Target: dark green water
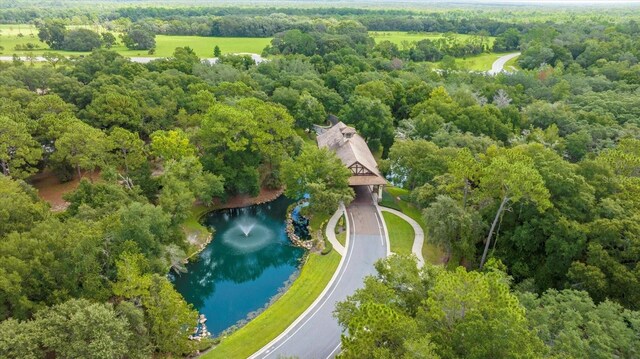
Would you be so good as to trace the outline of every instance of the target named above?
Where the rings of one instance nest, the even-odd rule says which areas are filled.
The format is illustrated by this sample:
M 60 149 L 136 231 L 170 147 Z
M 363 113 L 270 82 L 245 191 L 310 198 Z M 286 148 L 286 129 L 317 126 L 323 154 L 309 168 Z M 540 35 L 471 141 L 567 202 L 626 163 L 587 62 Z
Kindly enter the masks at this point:
M 248 314 L 263 307 L 298 269 L 300 259 L 304 253 L 302 249 L 291 246 L 285 231 L 286 210 L 291 201 L 282 196 L 271 202 L 255 206 L 211 212 L 203 218 L 203 224 L 215 230 L 214 240 L 201 252 L 198 258 L 187 266 L 188 272 L 179 275 L 171 274 L 175 286 L 188 302 L 193 304 L 196 309 L 207 317 L 207 328 L 215 335 L 246 318 Z

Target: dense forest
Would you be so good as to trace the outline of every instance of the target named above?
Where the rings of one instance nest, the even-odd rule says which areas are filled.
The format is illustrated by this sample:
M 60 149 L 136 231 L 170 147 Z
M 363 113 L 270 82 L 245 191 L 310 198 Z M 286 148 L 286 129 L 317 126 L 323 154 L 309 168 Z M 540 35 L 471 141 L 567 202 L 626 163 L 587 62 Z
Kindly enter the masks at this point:
M 261 188 L 288 188 L 290 193 L 316 193 L 313 210 L 331 212 L 341 200 L 350 198 L 344 173 L 333 156 L 306 145 L 309 130 L 332 114 L 356 128 L 381 160 L 380 168 L 391 182 L 410 191 L 409 200 L 421 210 L 428 227 L 427 239 L 446 250 L 445 266 L 417 269 L 411 258 L 393 257 L 378 265 L 378 276 L 366 279 L 365 287 L 339 306 L 336 315 L 347 332 L 343 338 L 343 357 L 397 358 L 636 357 L 640 355 L 640 51 L 640 29 L 633 12 L 616 20 L 579 13 L 572 19 L 526 22 L 511 18 L 461 12 L 412 15 L 404 11 L 306 10 L 231 9 L 226 16 L 217 9 L 121 8 L 102 13 L 98 21 L 131 29 L 138 26 L 158 34 L 274 37 L 265 54 L 278 56 L 257 66 L 247 57 L 226 55 L 216 64 L 202 63 L 190 48 L 177 48 L 172 57 L 140 65 L 105 48 L 71 61 L 52 55 L 42 67 L 16 60 L 0 64 L 0 354 L 9 358 L 78 357 L 130 358 L 190 354 L 211 344 L 187 340 L 198 315 L 175 290 L 165 275 L 171 269 L 179 270 L 191 246 L 180 227 L 195 200 L 204 204 L 236 194 L 257 194 Z M 521 71 L 490 76 L 445 66 L 436 71 L 427 62 L 491 51 L 481 36 L 496 35 L 493 50 L 519 50 Z M 49 170 L 64 181 L 85 175 L 76 190 L 66 195 L 67 210 L 53 213 L 29 183 L 34 174 Z M 370 38 L 368 30 L 438 31 L 478 35 L 465 45 L 453 40 L 422 41 L 408 48 Z M 0 10 L 0 22 L 27 23 L 39 17 L 39 10 Z M 63 23 L 82 11 L 56 14 Z M 302 181 L 291 181 L 292 173 L 301 173 Z

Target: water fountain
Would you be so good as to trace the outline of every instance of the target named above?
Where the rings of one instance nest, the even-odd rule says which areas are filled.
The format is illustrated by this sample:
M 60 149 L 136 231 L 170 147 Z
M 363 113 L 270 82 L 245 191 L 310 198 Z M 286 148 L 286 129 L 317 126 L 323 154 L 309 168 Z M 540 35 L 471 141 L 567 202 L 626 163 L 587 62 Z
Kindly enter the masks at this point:
M 291 245 L 285 231 L 286 210 L 291 200 L 281 197 L 267 204 L 235 209 L 223 210 L 210 213 L 203 218 L 203 224 L 212 228 L 215 232 L 213 240 L 200 254 L 195 261 L 187 264 L 188 272 L 180 275 L 172 274 L 176 288 L 197 310 L 208 318 L 207 330 L 216 335 L 265 305 L 270 300 L 297 269 L 304 251 Z
M 251 231 L 255 225 L 255 223 L 251 223 L 249 224 L 240 224 L 238 225 L 242 232 L 244 233 L 245 237 L 247 237 L 250 235 Z

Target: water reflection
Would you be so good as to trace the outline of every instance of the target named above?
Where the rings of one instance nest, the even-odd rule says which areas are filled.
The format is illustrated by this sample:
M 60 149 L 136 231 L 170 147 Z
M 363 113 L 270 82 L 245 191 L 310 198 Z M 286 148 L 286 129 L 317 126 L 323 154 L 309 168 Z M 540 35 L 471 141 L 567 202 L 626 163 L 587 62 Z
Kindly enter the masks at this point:
M 188 272 L 179 276 L 172 274 L 176 289 L 198 310 L 207 316 L 209 330 L 216 334 L 245 318 L 247 314 L 264 306 L 268 301 L 297 269 L 303 250 L 290 245 L 285 233 L 285 218 L 287 206 L 293 202 L 281 196 L 276 200 L 263 205 L 212 212 L 204 218 L 205 225 L 214 228 L 216 232 L 213 241 L 200 255 L 196 261 L 187 265 Z

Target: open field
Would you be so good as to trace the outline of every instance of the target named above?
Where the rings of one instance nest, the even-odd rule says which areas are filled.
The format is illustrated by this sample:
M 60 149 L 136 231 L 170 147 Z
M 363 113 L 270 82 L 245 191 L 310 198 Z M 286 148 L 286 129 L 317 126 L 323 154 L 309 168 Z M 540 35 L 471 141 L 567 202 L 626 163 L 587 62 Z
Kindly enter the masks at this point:
M 213 49 L 217 44 L 223 53 L 239 53 L 244 52 L 260 54 L 265 47 L 270 43 L 271 38 L 204 37 L 198 36 L 175 36 L 157 35 L 156 40 L 156 53 L 150 56 L 146 50 L 129 50 L 121 44 L 117 44 L 112 49 L 123 55 L 132 57 L 141 56 L 166 57 L 172 55 L 176 47 L 189 46 L 201 57 L 213 57 Z M 45 52 L 54 51 L 67 56 L 88 54 L 88 52 L 75 52 L 50 50 L 46 44 L 39 41 L 36 29 L 30 25 L 0 25 L 0 44 L 4 49 L 0 50 L 0 54 L 10 56 L 14 54 L 23 55 L 33 54 L 40 55 Z M 31 43 L 39 47 L 32 51 L 23 51 L 14 50 L 16 45 Z M 101 31 L 101 29 L 93 27 L 87 27 L 93 30 Z
M 412 252 L 412 247 L 415 237 L 415 233 L 412 226 L 406 221 L 393 213 L 383 212 L 382 214 L 388 230 L 391 252 L 402 255 L 410 255 Z
M 321 293 L 333 275 L 339 264 L 341 257 L 336 251 L 332 251 L 325 255 L 311 253 L 303 267 L 299 276 L 285 294 L 263 312 L 245 326 L 226 338 L 222 338 L 222 343 L 205 354 L 201 358 L 246 358 L 258 350 L 280 334 L 301 314 L 306 310 Z
M 477 37 L 477 35 L 446 33 L 419 33 L 395 31 L 370 31 L 369 33 L 377 42 L 387 40 L 400 46 L 401 46 L 405 40 L 408 43 L 416 42 L 424 39 L 435 40 L 441 39 L 447 36 L 451 36 L 458 40 L 465 41 Z M 493 46 L 493 43 L 496 37 L 487 36 L 486 40 L 489 46 Z

